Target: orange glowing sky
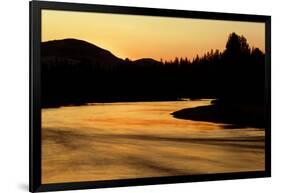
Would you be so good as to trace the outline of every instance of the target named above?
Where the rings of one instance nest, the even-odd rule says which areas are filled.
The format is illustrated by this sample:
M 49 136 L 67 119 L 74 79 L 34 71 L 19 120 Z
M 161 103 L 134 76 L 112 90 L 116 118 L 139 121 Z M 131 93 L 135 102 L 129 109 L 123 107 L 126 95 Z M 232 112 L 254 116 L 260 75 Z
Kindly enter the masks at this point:
M 259 48 L 264 51 L 265 43 L 265 23 L 215 20 L 197 19 L 164 17 L 148 16 L 142 16 L 119 14 L 112 14 L 66 11 L 42 10 L 42 42 L 57 39 L 74 38 L 87 41 L 110 51 L 115 55 L 123 59 L 128 57 L 133 60 L 143 58 L 153 58 L 157 60 L 163 59 L 166 60 L 174 59 L 176 57 L 183 57 L 194 58 L 196 54 L 201 55 L 212 49 L 224 50 L 228 36 L 232 31 L 240 35 L 244 35 L 251 47 L 254 46 Z

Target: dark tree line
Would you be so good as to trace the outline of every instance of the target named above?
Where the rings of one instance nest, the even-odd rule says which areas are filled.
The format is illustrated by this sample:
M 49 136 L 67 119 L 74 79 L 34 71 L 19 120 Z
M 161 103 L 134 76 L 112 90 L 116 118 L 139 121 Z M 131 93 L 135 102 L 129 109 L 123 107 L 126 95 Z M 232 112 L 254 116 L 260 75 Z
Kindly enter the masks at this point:
M 231 101 L 232 103 L 263 104 L 264 100 L 265 54 L 259 48 L 250 48 L 245 38 L 234 33 L 230 34 L 224 51 L 215 50 L 211 50 L 201 57 L 197 56 L 192 60 L 185 58 L 176 58 L 172 61 L 158 61 L 151 59 L 142 59 L 135 61 L 128 59 L 122 60 L 111 56 L 111 61 L 106 61 L 99 54 L 99 60 L 78 53 L 74 56 L 65 54 L 46 54 L 42 56 L 42 103 L 44 107 L 71 104 L 80 104 L 88 102 L 136 101 L 177 100 L 181 98 L 216 98 L 222 101 Z M 43 53 L 45 48 L 41 47 Z M 64 46 L 68 46 L 65 41 Z M 75 44 L 79 48 L 79 44 Z

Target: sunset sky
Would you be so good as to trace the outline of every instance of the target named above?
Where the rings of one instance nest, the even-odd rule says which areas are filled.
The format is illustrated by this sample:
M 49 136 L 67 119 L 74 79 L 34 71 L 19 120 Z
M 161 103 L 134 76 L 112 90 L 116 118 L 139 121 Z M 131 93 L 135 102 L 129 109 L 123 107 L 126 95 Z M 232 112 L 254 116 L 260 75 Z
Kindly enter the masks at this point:
M 118 57 L 123 58 L 129 58 L 133 60 L 141 58 L 148 58 L 168 60 L 178 57 L 184 57 L 193 58 L 197 54 L 201 55 L 212 49 L 224 50 L 228 36 L 232 31 L 240 35 L 244 35 L 251 47 L 254 46 L 259 48 L 264 51 L 265 43 L 265 23 L 226 21 L 199 19 L 176 18 L 168 17 L 142 16 L 119 14 L 111 14 L 65 11 L 42 10 L 42 42 L 57 39 L 74 38 L 87 41 L 107 50 L 108 50 Z

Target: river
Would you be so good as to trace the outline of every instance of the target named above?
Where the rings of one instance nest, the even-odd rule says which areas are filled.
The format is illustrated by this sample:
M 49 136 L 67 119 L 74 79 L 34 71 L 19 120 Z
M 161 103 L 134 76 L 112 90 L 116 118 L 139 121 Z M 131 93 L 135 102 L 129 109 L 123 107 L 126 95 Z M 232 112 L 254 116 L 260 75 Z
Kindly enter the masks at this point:
M 151 177 L 199 174 L 234 172 L 249 171 L 264 171 L 264 129 L 248 128 L 227 129 L 227 125 L 215 123 L 186 120 L 174 118 L 170 113 L 186 108 L 209 105 L 211 100 L 188 101 L 146 102 L 94 103 L 82 106 L 70 106 L 66 107 L 42 109 L 42 184 L 50 183 L 106 180 Z

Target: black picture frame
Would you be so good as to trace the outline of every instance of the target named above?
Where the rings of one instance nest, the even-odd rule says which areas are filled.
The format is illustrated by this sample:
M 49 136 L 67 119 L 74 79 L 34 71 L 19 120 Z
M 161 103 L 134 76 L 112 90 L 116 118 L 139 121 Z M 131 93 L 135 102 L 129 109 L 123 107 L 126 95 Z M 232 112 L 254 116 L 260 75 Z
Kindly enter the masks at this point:
M 250 15 L 244 14 L 222 13 L 194 11 L 147 8 L 99 5 L 88 4 L 68 3 L 57 2 L 36 1 L 31 1 L 30 4 L 30 132 L 30 166 L 29 191 L 33 192 L 67 190 L 101 188 L 145 185 L 190 182 L 237 179 L 252 178 L 271 177 L 271 17 L 263 15 Z M 92 12 L 109 13 L 113 14 L 118 13 L 134 15 L 143 15 L 169 17 L 194 18 L 221 20 L 241 21 L 265 22 L 265 51 L 266 55 L 265 82 L 265 102 L 266 106 L 265 113 L 266 120 L 265 137 L 265 171 L 251 172 L 226 173 L 220 174 L 210 174 L 183 176 L 159 177 L 132 179 L 127 179 L 100 181 L 96 181 L 67 183 L 41 184 L 41 105 L 40 60 L 41 26 L 41 9 Z

